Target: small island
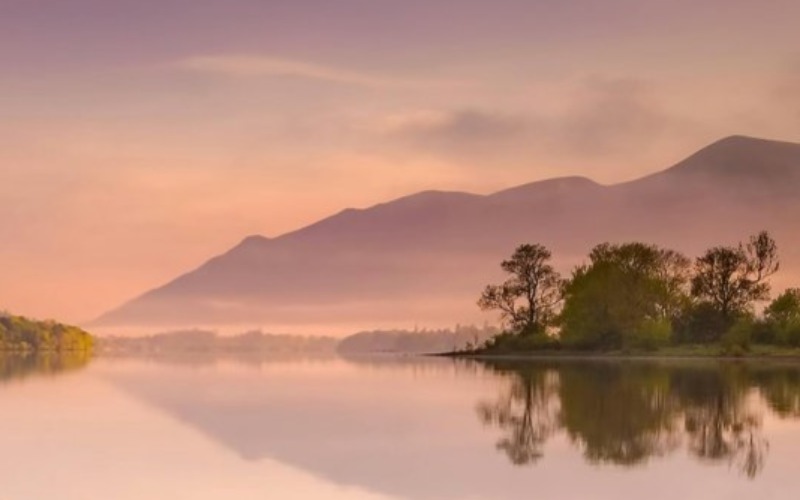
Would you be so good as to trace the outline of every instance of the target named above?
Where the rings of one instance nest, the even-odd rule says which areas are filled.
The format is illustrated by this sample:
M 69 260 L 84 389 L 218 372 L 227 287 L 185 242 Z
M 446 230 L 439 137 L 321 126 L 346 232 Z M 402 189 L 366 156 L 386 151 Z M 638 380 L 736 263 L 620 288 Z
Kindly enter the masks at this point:
M 38 321 L 5 313 L 0 313 L 0 353 L 20 353 L 25 354 L 38 353 L 91 352 L 93 345 L 93 339 L 91 335 L 78 327 L 66 325 L 53 321 Z
M 503 332 L 477 348 L 460 351 L 453 354 L 482 357 L 510 357 L 584 355 L 714 356 L 721 357 L 759 356 L 800 357 L 800 288 L 788 288 L 770 302 L 771 278 L 780 268 L 776 242 L 765 230 L 736 246 L 715 246 L 693 260 L 676 251 L 645 243 L 599 244 L 591 250 L 587 262 L 575 268 L 568 278 L 563 278 L 551 264 L 551 251 L 539 244 L 523 244 L 500 266 L 510 277 L 503 283 L 486 287 L 477 303 L 482 309 L 499 311 L 503 322 Z

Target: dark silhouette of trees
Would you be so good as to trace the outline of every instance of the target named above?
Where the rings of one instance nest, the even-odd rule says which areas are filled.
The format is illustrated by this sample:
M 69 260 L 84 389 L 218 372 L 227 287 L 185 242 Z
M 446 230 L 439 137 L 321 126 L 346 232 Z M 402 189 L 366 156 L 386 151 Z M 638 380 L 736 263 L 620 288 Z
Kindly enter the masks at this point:
M 692 264 L 688 258 L 676 251 L 638 242 L 619 244 L 604 243 L 592 248 L 587 263 L 576 267 L 568 280 L 562 280 L 550 264 L 551 253 L 542 245 L 521 245 L 501 267 L 512 276 L 502 284 L 487 286 L 478 303 L 482 309 L 499 310 L 508 329 L 485 343 L 481 349 L 485 352 L 506 353 L 567 348 L 581 350 L 654 350 L 668 345 L 716 343 L 726 355 L 743 355 L 754 343 L 800 346 L 800 289 L 787 290 L 760 315 L 756 313 L 755 303 L 769 299 L 771 287 L 769 280 L 780 268 L 777 245 L 768 232 L 763 231 L 736 246 L 719 246 L 709 249 Z M 521 334 L 543 334 L 530 337 Z
M 779 263 L 776 243 L 765 230 L 757 235 L 752 237 L 746 245 L 740 244 L 736 247 L 714 247 L 696 260 L 694 276 L 692 280 L 692 295 L 700 300 L 712 304 L 722 317 L 729 321 L 736 315 L 749 309 L 754 302 L 769 299 L 770 286 L 766 279 L 779 270 Z
M 510 258 L 501 263 L 502 269 L 511 276 L 503 284 L 487 286 L 477 304 L 484 310 L 497 310 L 515 333 L 534 335 L 535 334 L 544 334 L 547 327 L 552 323 L 556 309 L 562 298 L 563 281 L 550 263 L 552 253 L 542 245 L 525 244 L 518 247 Z

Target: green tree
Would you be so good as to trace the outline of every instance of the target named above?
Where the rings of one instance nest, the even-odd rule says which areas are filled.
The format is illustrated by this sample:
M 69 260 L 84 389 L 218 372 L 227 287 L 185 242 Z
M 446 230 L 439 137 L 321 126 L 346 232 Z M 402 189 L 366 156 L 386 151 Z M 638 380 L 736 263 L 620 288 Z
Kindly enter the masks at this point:
M 768 320 L 781 324 L 785 324 L 791 321 L 800 320 L 800 288 L 792 288 L 785 291 L 780 295 L 765 309 L 764 314 Z
M 511 257 L 501 263 L 501 267 L 510 277 L 501 285 L 490 285 L 486 287 L 478 302 L 479 307 L 484 310 L 499 310 L 502 318 L 516 334 L 543 334 L 552 322 L 557 308 L 562 299 L 563 280 L 550 263 L 552 253 L 540 244 L 523 244 L 517 248 Z
M 577 267 L 565 289 L 565 302 L 561 317 L 561 338 L 565 344 L 578 348 L 655 347 L 669 338 L 670 323 L 681 311 L 687 300 L 689 260 L 677 252 L 641 243 L 631 243 L 616 245 L 605 243 L 594 248 L 590 254 L 590 264 Z
M 796 288 L 792 288 L 787 290 L 777 297 L 764 311 L 764 329 L 767 334 L 767 339 L 771 341 L 794 346 L 800 345 L 800 289 Z

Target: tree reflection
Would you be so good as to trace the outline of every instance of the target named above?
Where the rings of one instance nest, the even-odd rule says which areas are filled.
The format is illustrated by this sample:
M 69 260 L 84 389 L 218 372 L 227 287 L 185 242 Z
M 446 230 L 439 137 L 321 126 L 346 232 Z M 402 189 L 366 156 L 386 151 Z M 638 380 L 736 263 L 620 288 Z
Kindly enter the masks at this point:
M 38 375 L 56 375 L 67 372 L 81 369 L 88 365 L 92 355 L 84 351 L 65 351 L 63 352 L 21 353 L 0 353 L 0 383 L 16 380 Z
M 699 460 L 712 463 L 728 463 L 751 479 L 763 469 L 769 448 L 762 432 L 762 413 L 766 407 L 785 417 L 800 417 L 800 370 L 755 369 L 744 364 L 732 365 L 625 362 L 492 363 L 487 366 L 503 375 L 501 395 L 495 400 L 479 402 L 477 410 L 480 419 L 487 427 L 498 428 L 504 433 L 496 445 L 515 465 L 533 464 L 543 456 L 546 442 L 555 435 L 562 432 L 590 463 L 632 466 L 683 448 Z
M 520 465 L 536 462 L 542 455 L 541 447 L 558 427 L 558 411 L 555 405 L 557 386 L 555 373 L 545 369 L 522 370 L 514 373 L 510 380 L 508 390 L 495 401 L 478 404 L 478 414 L 484 424 L 496 426 L 504 430 L 506 434 L 497 443 L 497 448 L 505 452 L 513 464 Z
M 572 364 L 561 370 L 561 386 L 562 424 L 571 440 L 583 449 L 585 457 L 591 462 L 630 465 L 638 464 L 653 456 L 663 455 L 677 446 L 676 424 L 677 406 L 669 391 L 669 379 L 664 370 L 651 365 L 607 363 L 593 364 Z
M 772 369 L 761 368 L 754 371 L 753 377 L 770 409 L 782 418 L 800 418 L 800 370 L 790 367 L 783 366 L 778 368 Z
M 688 441 L 687 447 L 692 454 L 702 460 L 715 461 L 727 461 L 738 465 L 739 469 L 749 477 L 755 477 L 762 467 L 768 446 L 766 441 L 761 435 L 761 416 L 754 406 L 747 404 L 747 397 L 751 392 L 751 380 L 743 365 L 720 369 L 690 370 L 680 370 L 673 373 L 673 389 L 680 399 L 684 414 L 684 426 Z

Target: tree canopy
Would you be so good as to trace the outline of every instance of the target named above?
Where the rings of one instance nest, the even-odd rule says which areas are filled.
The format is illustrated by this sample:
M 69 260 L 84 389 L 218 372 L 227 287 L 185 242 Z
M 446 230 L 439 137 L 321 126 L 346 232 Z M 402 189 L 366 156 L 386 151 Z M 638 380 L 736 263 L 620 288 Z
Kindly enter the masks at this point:
M 565 344 L 583 348 L 617 348 L 629 346 L 647 347 L 668 342 L 670 333 L 669 324 L 686 302 L 686 287 L 688 280 L 689 259 L 677 252 L 641 243 L 631 243 L 616 245 L 605 243 L 595 247 L 589 255 L 590 263 L 576 268 L 566 287 L 564 308 L 561 317 L 561 338 Z

